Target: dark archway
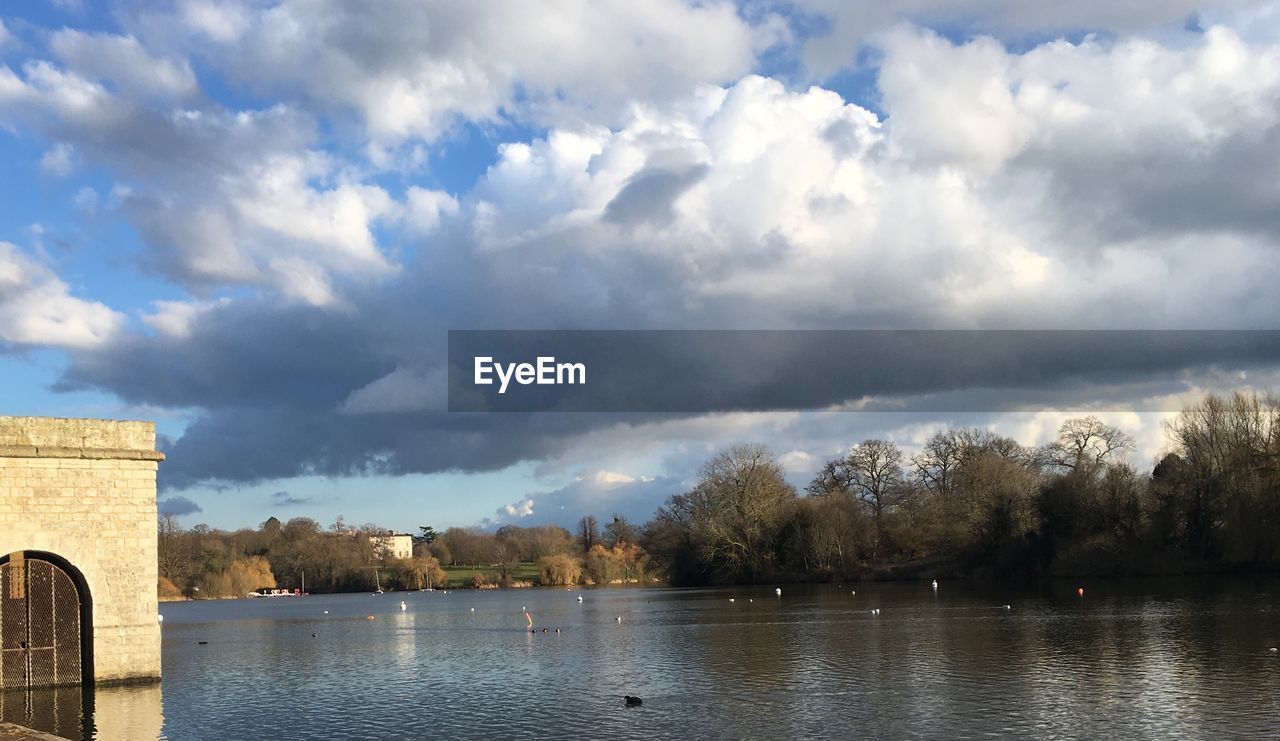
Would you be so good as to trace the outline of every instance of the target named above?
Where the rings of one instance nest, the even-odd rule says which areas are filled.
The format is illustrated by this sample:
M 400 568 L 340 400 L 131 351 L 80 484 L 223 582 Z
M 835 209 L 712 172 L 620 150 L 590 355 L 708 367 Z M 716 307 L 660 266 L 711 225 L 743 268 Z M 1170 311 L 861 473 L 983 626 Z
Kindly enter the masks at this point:
M 0 649 L 4 650 L 0 662 L 0 688 L 10 689 L 37 686 L 92 685 L 94 681 L 92 599 L 87 583 L 79 569 L 57 554 L 42 551 L 29 550 L 0 556 Z

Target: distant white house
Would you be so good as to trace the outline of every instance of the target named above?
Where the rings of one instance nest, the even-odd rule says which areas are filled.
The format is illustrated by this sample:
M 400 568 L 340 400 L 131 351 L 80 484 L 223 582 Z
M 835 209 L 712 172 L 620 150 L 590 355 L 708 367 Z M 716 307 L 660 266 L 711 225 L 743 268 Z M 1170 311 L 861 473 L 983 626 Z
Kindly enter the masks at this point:
M 389 531 L 384 534 L 370 536 L 370 540 L 380 553 L 387 558 L 400 559 L 412 558 L 413 552 L 413 537 L 408 534 L 399 534 Z

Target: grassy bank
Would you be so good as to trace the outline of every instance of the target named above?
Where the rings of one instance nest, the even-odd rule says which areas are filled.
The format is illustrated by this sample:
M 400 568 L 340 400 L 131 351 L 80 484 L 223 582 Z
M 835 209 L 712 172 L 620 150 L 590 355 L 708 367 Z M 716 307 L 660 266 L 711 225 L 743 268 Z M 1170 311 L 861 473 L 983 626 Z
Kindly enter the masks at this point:
M 495 584 L 499 582 L 501 573 L 500 569 L 495 566 L 445 566 L 444 569 L 448 575 L 448 587 L 453 588 L 468 587 L 472 585 L 477 574 L 481 575 L 487 583 Z M 512 580 L 537 583 L 538 571 L 536 564 L 529 562 L 523 562 L 516 565 L 512 570 L 510 574 Z

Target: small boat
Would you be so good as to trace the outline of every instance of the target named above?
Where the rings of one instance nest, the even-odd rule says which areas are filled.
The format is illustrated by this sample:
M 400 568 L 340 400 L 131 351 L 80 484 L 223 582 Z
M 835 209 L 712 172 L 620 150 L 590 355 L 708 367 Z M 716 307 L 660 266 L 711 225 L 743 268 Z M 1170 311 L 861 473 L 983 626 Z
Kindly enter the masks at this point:
M 250 598 L 275 597 L 289 597 L 302 596 L 303 593 L 301 589 L 296 588 L 293 590 L 276 588 L 278 589 L 262 590 L 254 592 L 249 592 L 246 596 Z

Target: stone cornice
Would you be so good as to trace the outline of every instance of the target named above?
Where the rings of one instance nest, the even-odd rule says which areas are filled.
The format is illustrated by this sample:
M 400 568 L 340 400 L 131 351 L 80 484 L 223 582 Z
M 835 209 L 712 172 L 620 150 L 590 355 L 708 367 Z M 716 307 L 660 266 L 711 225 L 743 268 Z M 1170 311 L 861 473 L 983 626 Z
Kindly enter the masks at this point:
M 115 448 L 98 448 L 12 445 L 0 445 L 0 457 L 15 458 L 78 459 L 101 460 L 128 460 L 163 461 L 166 456 L 159 451 Z

